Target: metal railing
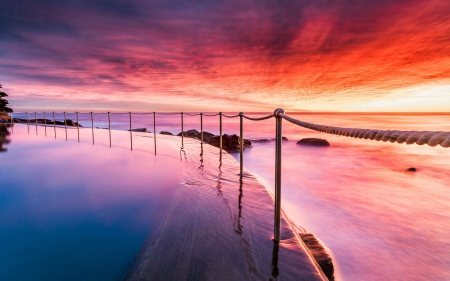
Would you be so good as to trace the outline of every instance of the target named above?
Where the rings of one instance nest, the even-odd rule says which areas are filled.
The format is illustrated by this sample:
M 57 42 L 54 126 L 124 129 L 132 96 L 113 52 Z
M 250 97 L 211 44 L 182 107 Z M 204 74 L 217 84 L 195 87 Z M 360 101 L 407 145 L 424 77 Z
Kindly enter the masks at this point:
M 254 121 L 262 121 L 275 117 L 275 133 L 276 137 L 275 142 L 275 190 L 274 199 L 275 203 L 274 216 L 274 242 L 279 243 L 281 239 L 281 189 L 282 169 L 281 165 L 282 161 L 282 120 L 284 119 L 289 122 L 302 127 L 309 129 L 332 134 L 363 139 L 378 140 L 410 144 L 415 143 L 420 145 L 427 144 L 430 146 L 435 146 L 439 145 L 446 148 L 450 147 L 450 132 L 422 131 L 379 130 L 368 129 L 348 128 L 320 125 L 306 122 L 295 119 L 285 114 L 283 109 L 277 108 L 273 114 L 256 118 L 247 116 L 242 112 L 236 115 L 227 115 L 220 112 L 216 114 L 194 113 L 159 113 L 155 112 L 149 113 L 134 113 L 141 114 L 153 115 L 154 150 L 155 156 L 157 151 L 156 126 L 156 115 L 175 115 L 180 114 L 181 118 L 181 150 L 184 150 L 184 139 L 185 135 L 184 126 L 184 116 L 200 116 L 200 141 L 203 146 L 203 116 L 219 116 L 219 138 L 220 160 L 222 160 L 223 142 L 223 117 L 230 118 L 235 118 L 239 117 L 240 128 L 239 132 L 240 174 L 241 181 L 243 176 L 244 159 L 243 154 L 244 147 L 243 126 L 244 128 L 243 119 Z M 130 142 L 130 149 L 133 150 L 132 123 L 132 112 L 117 114 L 129 114 Z M 111 147 L 111 125 L 110 112 L 107 112 L 108 118 L 109 142 Z M 90 112 L 92 133 L 92 142 L 94 145 L 94 123 L 93 112 Z M 56 125 L 55 112 L 52 112 L 54 132 L 56 139 Z M 67 139 L 67 125 L 66 112 L 63 112 L 64 116 L 64 125 Z M 30 122 L 28 112 L 25 111 L 28 128 L 28 133 Z M 38 121 L 36 111 L 34 113 L 36 128 L 36 134 Z M 76 116 L 77 124 L 79 124 L 79 112 L 75 112 Z M 44 112 L 44 125 L 47 126 L 46 119 L 46 112 Z M 11 112 L 11 126 L 15 123 Z M 79 126 L 77 126 L 78 134 L 78 142 L 80 141 Z

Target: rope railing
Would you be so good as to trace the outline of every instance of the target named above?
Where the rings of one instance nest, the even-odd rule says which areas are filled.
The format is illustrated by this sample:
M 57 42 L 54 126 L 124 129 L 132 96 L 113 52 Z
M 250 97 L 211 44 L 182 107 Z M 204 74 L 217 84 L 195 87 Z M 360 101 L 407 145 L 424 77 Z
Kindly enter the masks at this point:
M 439 145 L 443 147 L 450 147 L 450 132 L 434 131 L 413 131 L 391 130 L 362 129 L 358 128 L 349 128 L 330 126 L 320 125 L 306 122 L 295 119 L 281 112 L 280 117 L 296 125 L 309 129 L 330 134 L 349 137 L 387 142 L 388 141 L 392 143 L 401 143 L 422 145 L 426 144 L 433 147 Z
M 274 115 L 272 114 L 262 117 L 260 117 L 254 118 L 256 117 L 251 117 L 244 115 L 242 116 L 245 118 L 249 120 L 256 121 L 260 121 L 267 120 L 274 117 Z
M 225 117 L 230 118 L 234 118 L 239 117 L 239 114 L 230 116 L 229 115 L 221 114 Z
M 107 114 L 108 119 L 109 141 L 111 147 L 111 115 L 116 114 L 129 115 L 130 147 L 133 151 L 132 120 L 132 115 L 153 115 L 153 119 L 154 151 L 156 156 L 156 115 L 181 115 L 181 143 L 180 158 L 182 150 L 184 153 L 184 139 L 185 135 L 184 126 L 184 116 L 200 116 L 200 141 L 203 146 L 203 116 L 211 117 L 215 116 L 219 116 L 220 137 L 219 140 L 220 158 L 219 160 L 221 164 L 222 158 L 223 135 L 222 128 L 222 117 L 231 118 L 240 118 L 240 131 L 239 135 L 240 157 L 240 177 L 243 178 L 243 163 L 244 159 L 243 154 L 244 145 L 243 130 L 243 119 L 254 121 L 261 121 L 275 118 L 276 139 L 275 146 L 275 188 L 274 235 L 274 239 L 275 243 L 279 243 L 281 239 L 281 181 L 282 171 L 281 167 L 282 147 L 282 120 L 284 119 L 293 124 L 309 129 L 330 134 L 355 138 L 373 140 L 396 143 L 416 144 L 421 145 L 426 144 L 433 147 L 439 145 L 443 147 L 450 147 L 450 132 L 432 131 L 418 131 L 384 130 L 349 128 L 321 125 L 298 120 L 286 115 L 282 109 L 276 109 L 273 114 L 259 117 L 250 117 L 241 112 L 235 115 L 226 115 L 221 112 L 213 114 L 177 112 L 126 113 L 116 112 L 97 113 L 89 112 L 84 113 L 80 112 L 69 113 L 67 112 L 50 112 L 49 115 L 53 118 L 47 119 L 46 111 L 38 114 L 44 114 L 44 125 L 54 126 L 54 133 L 56 139 L 56 114 L 64 114 L 64 127 L 66 131 L 66 141 L 67 139 L 67 119 L 66 114 L 76 114 L 76 122 L 79 124 L 79 114 L 89 114 L 92 133 L 92 142 L 94 145 L 94 115 L 103 114 Z M 38 121 L 37 112 L 13 113 L 26 115 L 27 124 L 36 123 L 36 134 Z M 11 125 L 14 125 L 14 121 L 13 114 L 11 114 Z M 80 140 L 79 126 L 77 126 L 78 132 L 78 143 Z M 28 127 L 28 133 L 31 131 L 28 125 Z M 48 119 L 51 123 L 46 123 Z

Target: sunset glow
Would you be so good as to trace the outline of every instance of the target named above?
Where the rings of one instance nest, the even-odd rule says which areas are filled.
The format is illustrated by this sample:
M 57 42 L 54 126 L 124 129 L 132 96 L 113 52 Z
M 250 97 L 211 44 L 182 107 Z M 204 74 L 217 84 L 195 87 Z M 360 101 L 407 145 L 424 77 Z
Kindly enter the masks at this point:
M 0 3 L 0 82 L 8 94 L 11 107 L 17 111 L 36 109 L 87 109 L 98 110 L 171 111 L 190 110 L 255 111 L 272 110 L 278 106 L 290 111 L 446 112 L 450 111 L 450 2 L 446 0 L 418 1 L 217 1 L 72 1 L 58 1 L 42 0 L 26 3 L 21 1 L 7 0 Z

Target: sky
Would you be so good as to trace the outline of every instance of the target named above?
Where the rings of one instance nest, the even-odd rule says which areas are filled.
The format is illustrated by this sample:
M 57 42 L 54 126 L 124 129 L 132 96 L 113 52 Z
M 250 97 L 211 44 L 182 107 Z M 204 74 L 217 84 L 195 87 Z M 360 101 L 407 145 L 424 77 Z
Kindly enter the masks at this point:
M 0 5 L 0 83 L 8 94 L 11 107 L 16 111 L 39 110 L 154 111 L 271 111 L 278 107 L 291 111 L 390 112 L 450 112 L 450 0 L 385 0 L 289 1 L 281 0 L 173 1 L 129 0 L 125 1 L 65 0 L 1 0 Z

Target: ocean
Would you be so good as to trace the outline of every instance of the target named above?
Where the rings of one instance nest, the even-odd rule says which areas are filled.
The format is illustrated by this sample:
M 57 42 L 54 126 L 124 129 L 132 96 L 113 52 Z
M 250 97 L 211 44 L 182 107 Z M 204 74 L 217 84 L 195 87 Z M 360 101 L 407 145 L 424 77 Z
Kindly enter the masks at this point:
M 337 280 L 450 280 L 450 196 L 448 179 L 450 175 L 450 148 L 400 144 L 330 135 L 305 129 L 283 121 L 283 134 L 289 141 L 283 143 L 282 172 L 282 208 L 292 222 L 302 231 L 313 233 L 326 246 L 333 258 Z M 411 115 L 305 114 L 288 114 L 303 121 L 332 126 L 373 129 L 450 131 L 450 115 Z M 253 142 L 253 147 L 244 151 L 244 168 L 260 179 L 273 194 L 274 182 L 274 141 L 264 143 Z M 257 122 L 244 119 L 244 137 L 248 139 L 273 139 L 275 135 L 275 119 Z M 156 114 L 156 132 L 167 131 L 177 134 L 181 131 L 181 115 L 166 115 Z M 132 114 L 132 128 L 146 128 L 153 133 L 153 114 Z M 124 130 L 129 129 L 129 114 L 111 114 L 111 129 Z M 298 140 L 311 137 L 325 138 L 331 143 L 330 147 L 306 147 L 295 144 Z M 219 116 L 203 117 L 203 129 L 214 134 L 219 134 Z M 239 134 L 239 118 L 223 118 L 223 133 Z M 200 129 L 200 116 L 188 116 L 184 115 L 184 130 Z M 107 114 L 94 113 L 94 127 L 108 128 Z M 90 114 L 79 114 L 80 124 L 86 127 L 91 126 Z M 76 120 L 75 114 L 69 113 L 66 118 Z M 62 120 L 64 115 L 57 113 L 56 120 Z M 257 113 L 249 116 L 263 116 L 269 113 Z M 416 168 L 417 172 L 407 172 L 410 167 Z M 43 114 L 37 114 L 37 118 L 43 118 Z M 233 155 L 239 161 L 239 153 Z M 24 117 L 20 113 L 15 117 Z

